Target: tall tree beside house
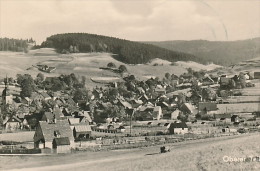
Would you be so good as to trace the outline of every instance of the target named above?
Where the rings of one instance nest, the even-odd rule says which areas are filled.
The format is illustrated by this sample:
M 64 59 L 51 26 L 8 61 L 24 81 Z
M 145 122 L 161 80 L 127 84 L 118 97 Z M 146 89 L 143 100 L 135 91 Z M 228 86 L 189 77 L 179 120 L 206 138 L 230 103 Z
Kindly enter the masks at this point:
M 20 93 L 21 97 L 31 97 L 32 92 L 35 90 L 35 86 L 33 78 L 32 79 L 31 75 L 25 74 L 23 77 L 23 79 L 21 83 L 21 91 Z
M 114 88 L 110 89 L 108 94 L 110 99 L 112 100 L 116 99 L 117 95 L 118 97 L 119 92 L 117 88 Z
M 188 118 L 188 115 L 182 114 L 184 113 L 180 113 L 177 117 L 177 119 L 183 122 L 187 122 Z
M 202 89 L 202 96 L 203 100 L 208 101 L 215 101 L 217 97 L 217 95 L 216 91 L 211 88 L 205 88 L 207 89 Z
M 44 75 L 42 73 L 38 73 L 36 78 L 41 82 L 44 81 Z
M 179 107 L 183 104 L 186 103 L 186 98 L 185 94 L 181 93 L 178 94 L 178 99 L 177 103 Z
M 171 76 L 170 73 L 165 73 L 165 78 L 169 80 Z
M 77 88 L 79 89 L 75 89 L 77 90 L 75 91 L 73 96 L 73 100 L 77 103 L 82 100 L 84 101 L 88 101 L 89 99 L 87 90 L 84 88 Z
M 86 83 L 86 78 L 87 77 L 83 76 L 81 78 L 81 83 L 84 87 Z
M 245 88 L 246 86 L 246 80 L 245 76 L 241 71 L 239 74 L 239 80 L 241 87 L 241 88 Z

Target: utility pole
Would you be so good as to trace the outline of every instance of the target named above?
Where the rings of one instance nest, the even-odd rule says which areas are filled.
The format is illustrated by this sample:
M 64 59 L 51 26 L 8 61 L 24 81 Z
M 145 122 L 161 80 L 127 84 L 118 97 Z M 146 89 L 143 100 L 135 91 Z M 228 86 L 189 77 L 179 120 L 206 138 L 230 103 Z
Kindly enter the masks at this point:
M 131 126 L 132 122 L 131 124 L 132 120 L 132 113 L 130 116 L 130 138 L 131 136 L 131 128 L 132 124 Z

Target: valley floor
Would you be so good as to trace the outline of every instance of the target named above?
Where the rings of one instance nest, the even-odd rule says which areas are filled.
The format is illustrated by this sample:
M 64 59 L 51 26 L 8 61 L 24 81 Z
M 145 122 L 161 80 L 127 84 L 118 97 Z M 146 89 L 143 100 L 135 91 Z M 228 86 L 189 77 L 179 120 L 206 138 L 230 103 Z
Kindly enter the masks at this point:
M 75 171 L 82 170 L 259 170 L 260 168 L 259 161 L 239 162 L 224 162 L 223 157 L 226 161 L 227 156 L 233 158 L 238 157 L 247 157 L 251 156 L 256 157 L 260 157 L 260 145 L 259 147 L 260 135 L 258 132 L 253 134 L 248 134 L 226 137 L 222 137 L 199 140 L 190 141 L 172 144 L 167 145 L 171 148 L 171 152 L 162 154 L 159 153 L 159 146 L 126 150 L 103 151 L 99 152 L 85 152 L 62 155 L 40 156 L 0 156 L 0 170 L 6 170 L 10 169 L 19 170 L 35 170 L 39 171 L 44 170 L 59 170 L 68 171 L 75 170 Z

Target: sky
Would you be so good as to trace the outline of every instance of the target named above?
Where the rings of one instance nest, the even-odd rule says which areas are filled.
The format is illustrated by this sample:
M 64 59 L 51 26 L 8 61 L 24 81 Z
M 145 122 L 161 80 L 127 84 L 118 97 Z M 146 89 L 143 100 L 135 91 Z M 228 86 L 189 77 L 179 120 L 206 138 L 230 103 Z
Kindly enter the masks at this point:
M 60 33 L 77 32 L 82 32 L 109 36 L 136 41 L 154 41 L 177 40 L 191 40 L 202 39 L 214 41 L 229 41 L 247 39 L 260 37 L 260 0 L 0 0 L 0 37 L 19 38 L 34 38 L 38 45 L 49 36 Z

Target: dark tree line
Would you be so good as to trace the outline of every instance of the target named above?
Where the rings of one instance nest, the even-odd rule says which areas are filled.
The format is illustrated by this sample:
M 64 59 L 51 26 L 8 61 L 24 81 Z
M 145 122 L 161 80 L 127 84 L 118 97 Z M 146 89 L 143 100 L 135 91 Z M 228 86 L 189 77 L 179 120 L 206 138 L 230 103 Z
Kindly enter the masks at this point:
M 28 43 L 32 43 L 35 41 L 32 39 L 27 40 L 17 39 L 1 38 L 0 39 L 0 51 L 11 51 L 20 52 L 22 51 L 27 52 L 28 44 Z
M 84 33 L 68 33 L 64 34 L 59 34 L 48 37 L 46 41 L 42 43 L 41 47 L 46 47 L 55 48 L 58 52 L 62 53 L 85 52 L 109 52 L 117 55 L 113 56 L 118 60 L 127 63 L 135 64 L 142 63 L 146 63 L 155 58 L 159 58 L 171 61 L 171 62 L 180 61 L 189 61 L 189 60 L 193 61 L 202 62 L 199 58 L 189 54 L 178 52 L 173 51 L 147 44 L 125 40 L 116 38 Z

